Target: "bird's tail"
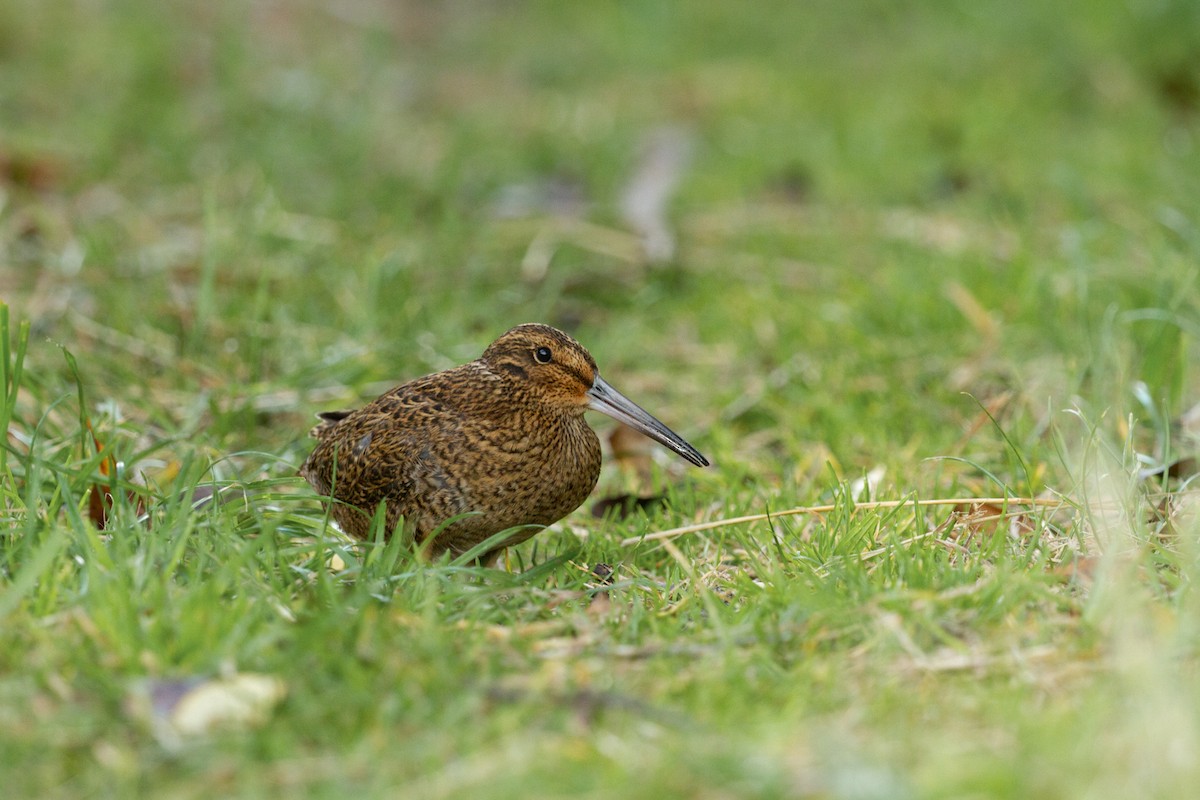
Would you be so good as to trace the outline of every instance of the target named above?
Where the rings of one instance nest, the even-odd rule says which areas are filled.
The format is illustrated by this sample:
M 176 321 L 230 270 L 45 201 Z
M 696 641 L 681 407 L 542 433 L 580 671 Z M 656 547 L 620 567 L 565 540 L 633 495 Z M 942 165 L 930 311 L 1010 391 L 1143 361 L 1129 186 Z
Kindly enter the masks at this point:
M 336 426 L 353 412 L 352 410 L 340 410 L 338 411 L 321 412 L 316 415 L 321 421 L 308 432 L 310 436 L 319 440 L 328 435 Z

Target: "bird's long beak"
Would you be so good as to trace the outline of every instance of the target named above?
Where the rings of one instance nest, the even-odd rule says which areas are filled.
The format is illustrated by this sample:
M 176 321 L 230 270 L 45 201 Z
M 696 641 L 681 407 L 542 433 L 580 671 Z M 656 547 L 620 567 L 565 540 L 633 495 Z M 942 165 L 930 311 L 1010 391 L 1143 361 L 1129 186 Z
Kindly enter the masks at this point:
M 709 466 L 709 461 L 690 444 L 660 421 L 616 390 L 597 374 L 591 388 L 587 393 L 589 399 L 588 408 L 598 411 L 611 417 L 646 435 L 665 446 L 697 466 Z

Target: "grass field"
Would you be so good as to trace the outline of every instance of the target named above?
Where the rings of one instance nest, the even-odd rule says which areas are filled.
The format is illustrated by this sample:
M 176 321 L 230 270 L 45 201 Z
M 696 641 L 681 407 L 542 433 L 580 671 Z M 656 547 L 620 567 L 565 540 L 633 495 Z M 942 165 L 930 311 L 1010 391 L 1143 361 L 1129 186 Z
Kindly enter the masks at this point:
M 1170 481 L 1138 474 L 1194 452 L 1200 248 L 1200 6 L 1187 0 L 1014 3 L 425 3 L 372 0 L 225 3 L 8 1 L 0 5 L 0 282 L 5 449 L 0 450 L 0 782 L 4 797 L 1183 798 L 1200 782 L 1200 543 L 1183 461 Z M 642 512 L 597 518 L 586 507 L 512 552 L 511 570 L 419 561 L 398 541 L 353 545 L 327 526 L 324 510 L 297 475 L 314 412 L 353 405 L 400 381 L 472 359 L 505 328 L 528 320 L 560 325 L 588 345 L 609 380 L 696 444 L 715 464 L 698 471 L 658 449 L 610 454 L 594 500 L 624 493 L 665 496 Z M 674 528 L 770 512 L 772 518 L 655 538 Z M 228 500 L 192 508 L 197 494 L 217 490 Z M 675 246 L 647 243 L 664 225 Z

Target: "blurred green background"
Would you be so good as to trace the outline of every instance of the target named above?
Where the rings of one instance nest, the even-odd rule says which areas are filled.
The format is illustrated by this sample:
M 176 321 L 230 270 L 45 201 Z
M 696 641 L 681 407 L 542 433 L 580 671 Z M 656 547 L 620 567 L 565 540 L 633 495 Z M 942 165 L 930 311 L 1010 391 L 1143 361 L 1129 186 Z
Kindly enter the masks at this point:
M 55 341 L 75 342 L 71 315 L 81 315 L 142 341 L 165 360 L 155 379 L 177 391 L 263 383 L 299 387 L 398 379 L 467 359 L 509 325 L 535 318 L 568 327 L 596 352 L 606 373 L 637 372 L 708 397 L 687 402 L 694 435 L 772 373 L 783 384 L 742 413 L 750 430 L 781 423 L 809 431 L 845 460 L 871 460 L 843 429 L 851 419 L 874 420 L 895 444 L 971 410 L 946 392 L 946 375 L 987 347 L 1002 365 L 1046 357 L 1060 395 L 1097 370 L 1128 369 L 1176 407 L 1181 401 L 1181 369 L 1130 362 L 1096 364 L 1095 337 L 1117 310 L 1188 305 L 1191 273 L 1168 262 L 1195 257 L 1198 11 L 1192 3 L 840 4 L 623 3 L 592 8 L 490 3 L 35 3 L 16 1 L 0 9 L 0 113 L 4 117 L 6 297 Z M 663 125 L 679 131 L 691 156 L 667 208 L 679 250 L 665 267 L 640 264 L 619 206 L 646 142 Z M 992 342 L 947 297 L 959 285 L 997 325 Z M 129 374 L 99 353 L 94 379 L 124 400 Z M 520 268 L 540 234 L 550 239 L 549 268 L 532 277 Z M 1138 349 L 1166 334 L 1138 322 L 1111 334 Z M 602 226 L 599 233 L 557 236 L 558 214 Z M 988 389 L 968 380 L 949 394 Z M 253 434 L 279 444 L 275 428 Z

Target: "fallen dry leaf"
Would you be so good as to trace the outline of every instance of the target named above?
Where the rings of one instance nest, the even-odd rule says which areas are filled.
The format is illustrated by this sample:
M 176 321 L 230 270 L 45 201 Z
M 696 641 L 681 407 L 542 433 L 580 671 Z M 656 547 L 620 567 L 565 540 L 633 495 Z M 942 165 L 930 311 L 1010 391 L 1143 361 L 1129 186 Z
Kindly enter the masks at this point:
M 250 673 L 242 673 L 229 678 L 203 682 L 181 697 L 170 715 L 171 724 L 183 735 L 207 734 L 219 727 L 243 727 L 260 725 L 265 722 L 274 706 L 286 696 L 285 684 L 276 677 Z
M 99 465 L 99 474 L 108 482 L 97 482 L 93 484 L 89 497 L 89 518 L 96 526 L 98 530 L 106 530 L 114 502 L 111 485 L 112 479 L 117 474 L 118 466 L 115 458 L 110 453 L 102 458 Z M 132 489 L 127 489 L 126 496 L 130 501 L 135 503 L 137 515 L 141 518 L 146 512 L 145 498 Z M 85 419 L 86 425 L 98 454 L 106 452 L 104 446 L 96 435 L 89 419 Z
M 614 571 L 613 567 L 606 563 L 598 562 L 591 566 L 591 573 L 602 582 L 608 584 L 613 583 L 613 579 Z
M 612 453 L 612 458 L 626 478 L 626 484 L 636 487 L 635 492 L 613 495 L 596 501 L 591 507 L 593 517 L 602 518 L 610 515 L 619 520 L 641 511 L 648 511 L 662 504 L 665 498 L 664 494 L 651 492 L 652 480 L 652 447 L 649 438 L 623 424 L 619 424 L 613 429 L 608 438 Z
M 239 673 L 231 676 L 207 679 L 195 677 L 175 679 L 150 679 L 135 686 L 126 700 L 127 713 L 147 723 L 163 744 L 177 744 L 183 739 L 211 734 L 221 729 L 234 730 L 262 725 L 269 717 L 272 710 L 286 695 L 286 684 L 274 676 L 252 673 Z
M 637 480 L 639 486 L 647 486 L 650 482 L 652 473 L 651 468 L 653 459 L 651 442 L 647 437 L 624 424 L 617 424 L 608 437 L 613 460 L 623 473 Z
M 951 525 L 948 535 L 953 538 L 973 538 L 977 536 L 989 536 L 996 532 L 1001 524 L 1007 522 L 1009 535 L 1023 536 L 1033 531 L 1035 527 L 1024 508 L 1006 507 L 989 501 L 981 503 L 966 503 L 955 506 L 949 521 Z
M 1098 555 L 1078 555 L 1073 558 L 1060 564 L 1051 570 L 1051 574 L 1061 578 L 1064 582 L 1076 584 L 1086 588 L 1092 585 L 1099 570 L 1103 558 Z
M 64 170 L 63 165 L 59 162 L 47 157 L 20 153 L 0 151 L 0 184 L 39 191 L 51 189 L 61 182 Z

